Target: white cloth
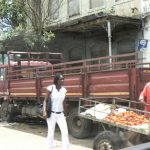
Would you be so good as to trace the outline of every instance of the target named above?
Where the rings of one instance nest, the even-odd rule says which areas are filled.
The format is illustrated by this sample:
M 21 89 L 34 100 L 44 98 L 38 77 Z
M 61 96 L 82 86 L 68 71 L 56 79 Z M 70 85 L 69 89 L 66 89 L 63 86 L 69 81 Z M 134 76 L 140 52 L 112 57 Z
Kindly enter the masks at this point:
M 103 119 L 107 116 L 112 112 L 111 110 L 111 106 L 112 105 L 108 104 L 101 103 L 94 106 L 95 107 L 90 108 L 83 112 L 81 112 L 81 115 L 90 115 L 97 118 L 98 119 Z M 126 112 L 126 109 L 124 108 L 117 108 L 119 109 L 115 109 L 115 113 L 118 114 L 119 113 Z
M 110 115 L 111 110 L 111 106 L 110 105 L 101 103 L 102 104 L 98 104 L 91 108 L 86 110 L 87 111 L 80 113 L 83 115 L 88 115 L 88 114 L 92 115 L 92 116 L 97 118 L 98 119 L 104 119 L 109 113 Z
M 47 119 L 48 129 L 48 134 L 47 138 L 48 142 L 48 150 L 52 150 L 55 149 L 54 142 L 54 134 L 56 123 L 57 123 L 59 127 L 61 132 L 62 144 L 62 150 L 69 150 L 69 144 L 70 146 L 69 142 L 68 131 L 66 120 L 64 115 L 62 112 L 61 114 L 51 113 L 51 117 Z
M 62 112 L 63 110 L 63 102 L 65 98 L 67 90 L 63 87 L 61 87 L 61 89 L 59 91 L 57 90 L 55 85 L 51 85 L 47 87 L 47 90 L 51 92 L 50 96 L 51 100 L 51 110 L 57 112 Z

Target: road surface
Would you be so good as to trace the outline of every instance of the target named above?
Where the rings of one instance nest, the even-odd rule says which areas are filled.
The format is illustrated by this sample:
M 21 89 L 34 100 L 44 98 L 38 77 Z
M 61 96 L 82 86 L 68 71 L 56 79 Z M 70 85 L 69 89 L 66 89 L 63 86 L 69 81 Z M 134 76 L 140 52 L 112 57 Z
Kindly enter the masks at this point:
M 46 137 L 47 131 L 45 126 L 30 125 L 14 123 L 15 124 L 1 123 L 0 124 L 0 149 L 3 150 L 48 150 L 47 147 L 47 142 Z M 70 137 L 70 142 L 71 142 L 70 146 L 70 150 L 75 150 L 79 149 L 82 150 L 92 150 L 92 149 L 89 144 L 90 142 L 92 145 L 92 139 L 84 140 L 79 140 L 75 139 L 72 137 Z M 56 131 L 55 144 L 55 150 L 61 150 L 60 134 L 59 131 Z

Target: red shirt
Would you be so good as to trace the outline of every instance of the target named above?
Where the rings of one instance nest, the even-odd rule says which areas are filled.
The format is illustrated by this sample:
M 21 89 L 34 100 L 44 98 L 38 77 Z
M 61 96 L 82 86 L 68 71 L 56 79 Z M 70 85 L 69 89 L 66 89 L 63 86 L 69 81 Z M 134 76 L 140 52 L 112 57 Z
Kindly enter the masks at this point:
M 150 82 L 148 82 L 145 86 L 143 90 L 140 95 L 139 100 L 140 100 L 143 99 L 141 100 L 146 100 L 146 103 L 149 104 L 150 104 Z M 146 110 L 150 112 L 150 106 L 146 106 Z M 145 98 L 146 98 L 147 99 L 145 99 Z

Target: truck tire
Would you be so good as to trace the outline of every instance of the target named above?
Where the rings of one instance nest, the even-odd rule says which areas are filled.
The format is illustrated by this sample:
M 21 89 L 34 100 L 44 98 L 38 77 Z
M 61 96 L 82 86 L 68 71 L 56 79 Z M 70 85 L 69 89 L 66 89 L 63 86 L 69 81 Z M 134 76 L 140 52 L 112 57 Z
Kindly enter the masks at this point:
M 121 139 L 119 135 L 118 134 L 111 131 L 104 131 L 102 132 L 101 132 L 95 137 L 93 145 L 93 149 L 96 150 L 107 150 L 105 149 L 110 150 L 116 150 L 120 149 L 122 141 L 121 143 Z
M 78 112 L 78 108 L 74 108 L 70 111 L 69 116 L 67 122 L 68 122 L 68 126 L 69 132 L 73 137 L 81 139 L 87 138 L 90 134 L 92 125 L 92 121 L 87 119 L 85 119 L 81 117 L 79 117 Z
M 7 110 L 9 109 L 8 106 L 9 106 L 8 102 L 3 102 L 1 108 L 1 119 L 2 121 L 11 122 L 13 121 L 13 117 L 12 113 Z

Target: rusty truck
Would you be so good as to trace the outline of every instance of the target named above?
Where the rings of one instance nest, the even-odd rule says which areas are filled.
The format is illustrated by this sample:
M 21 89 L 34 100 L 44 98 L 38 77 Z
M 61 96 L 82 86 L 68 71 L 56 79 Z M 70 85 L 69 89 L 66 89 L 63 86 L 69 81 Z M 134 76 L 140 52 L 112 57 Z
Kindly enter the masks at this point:
M 62 73 L 64 76 L 64 85 L 67 89 L 67 95 L 66 100 L 65 109 L 67 116 L 67 121 L 70 134 L 77 138 L 83 138 L 88 137 L 91 133 L 92 128 L 94 128 L 94 123 L 90 120 L 79 117 L 78 112 L 78 104 L 80 98 L 97 97 L 101 97 L 104 101 L 109 103 L 110 97 L 117 97 L 135 101 L 138 99 L 139 94 L 143 88 L 146 82 L 150 81 L 150 63 L 142 64 L 137 63 L 137 53 L 131 53 L 125 54 L 94 58 L 68 62 L 63 62 L 63 56 L 61 53 L 39 52 L 17 52 L 11 51 L 7 53 L 7 62 L 0 65 L 1 80 L 0 81 L 0 103 L 1 109 L 0 113 L 2 121 L 6 121 L 11 122 L 15 116 L 19 115 L 23 116 L 40 117 L 42 112 L 42 105 L 46 90 L 45 90 L 47 86 L 53 83 L 53 76 L 57 73 Z

